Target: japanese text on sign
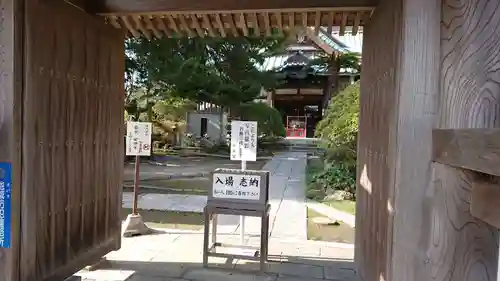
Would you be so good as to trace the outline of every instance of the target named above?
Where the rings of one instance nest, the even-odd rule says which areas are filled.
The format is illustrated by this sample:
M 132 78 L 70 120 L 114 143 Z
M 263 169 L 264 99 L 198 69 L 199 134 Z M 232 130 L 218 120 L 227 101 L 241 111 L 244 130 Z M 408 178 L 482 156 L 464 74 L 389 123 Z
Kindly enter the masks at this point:
M 151 123 L 147 122 L 127 122 L 126 152 L 126 155 L 131 156 L 147 156 L 151 155 L 151 138 L 152 128 Z
M 9 163 L 0 162 L 0 248 L 10 248 L 11 241 L 10 237 L 11 233 L 11 164 Z
M 230 174 L 219 173 L 215 173 L 213 177 L 213 192 L 212 196 L 215 198 L 228 199 L 259 200 L 260 194 L 261 177 L 258 175 Z
M 248 161 L 256 161 L 257 149 L 257 122 L 241 121 L 231 121 L 231 160 Z

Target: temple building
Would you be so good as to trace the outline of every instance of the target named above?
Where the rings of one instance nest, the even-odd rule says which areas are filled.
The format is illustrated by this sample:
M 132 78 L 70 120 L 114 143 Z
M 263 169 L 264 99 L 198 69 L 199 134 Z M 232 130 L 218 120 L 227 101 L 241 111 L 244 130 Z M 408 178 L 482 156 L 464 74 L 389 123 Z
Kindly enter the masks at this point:
M 299 33 L 288 44 L 284 51 L 266 59 L 261 67 L 263 71 L 273 72 L 282 80 L 282 84 L 276 89 L 270 92 L 264 91 L 261 96 L 270 105 L 276 108 L 281 113 L 286 129 L 286 137 L 305 138 L 314 138 L 314 130 L 317 123 L 321 120 L 324 110 L 336 90 L 341 90 L 351 83 L 359 79 L 359 71 L 352 69 L 331 69 L 324 63 L 326 59 L 343 53 L 354 52 L 360 53 L 362 42 L 362 30 L 355 36 L 349 36 L 348 30 L 343 37 L 338 36 L 338 30 L 334 30 L 329 34 L 325 28 L 321 28 L 318 32 L 308 28 Z

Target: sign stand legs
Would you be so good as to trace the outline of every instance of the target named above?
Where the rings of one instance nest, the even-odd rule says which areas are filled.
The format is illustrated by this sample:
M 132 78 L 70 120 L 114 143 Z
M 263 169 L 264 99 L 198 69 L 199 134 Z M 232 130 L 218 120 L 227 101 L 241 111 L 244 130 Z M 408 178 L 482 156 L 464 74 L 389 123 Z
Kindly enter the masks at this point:
M 133 197 L 133 201 L 132 214 L 136 215 L 138 214 L 137 210 L 139 186 L 140 178 L 140 156 L 136 156 L 135 159 L 135 175 L 134 182 Z
M 150 234 L 153 230 L 146 226 L 143 220 L 141 215 L 137 212 L 138 198 L 139 187 L 140 179 L 140 156 L 136 155 L 135 162 L 135 174 L 133 195 L 133 199 L 132 214 L 129 214 L 125 222 L 125 229 L 123 233 L 123 237 L 129 237 Z
M 203 267 L 208 269 L 208 258 L 211 256 L 221 258 L 229 258 L 233 260 L 237 259 L 259 261 L 260 265 L 259 269 L 260 273 L 264 273 L 266 269 L 266 263 L 268 259 L 269 233 L 269 214 L 270 206 L 268 203 L 264 209 L 257 210 L 229 209 L 225 207 L 221 207 L 214 205 L 207 204 L 204 209 L 204 232 L 203 255 Z M 218 214 L 231 214 L 235 212 L 247 216 L 259 217 L 261 220 L 261 236 L 260 247 L 255 247 L 244 245 L 236 245 L 218 242 L 216 241 L 217 221 L 216 219 Z M 217 252 L 217 247 L 228 248 L 239 248 L 244 251 L 238 254 Z M 212 241 L 209 241 L 210 218 L 212 218 Z
M 240 244 L 243 245 L 244 245 L 245 226 L 245 218 L 244 216 L 240 216 Z M 244 171 L 246 170 L 246 161 L 242 161 L 241 164 L 241 170 Z

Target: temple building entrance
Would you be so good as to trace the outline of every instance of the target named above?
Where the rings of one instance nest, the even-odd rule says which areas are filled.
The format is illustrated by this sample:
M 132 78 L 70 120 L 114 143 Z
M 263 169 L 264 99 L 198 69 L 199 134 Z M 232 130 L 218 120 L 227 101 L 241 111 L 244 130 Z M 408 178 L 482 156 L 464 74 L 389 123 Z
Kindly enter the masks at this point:
M 275 107 L 281 112 L 283 120 L 285 124 L 286 132 L 286 137 L 307 138 L 313 138 L 316 125 L 322 118 L 321 111 L 321 105 L 312 103 L 313 104 L 306 104 L 308 102 L 279 100 L 275 103 Z
M 316 125 L 322 118 L 322 113 L 334 93 L 334 88 L 341 90 L 351 83 L 359 79 L 359 72 L 346 69 L 331 69 L 328 62 L 332 57 L 339 54 L 353 51 L 345 44 L 324 30 L 319 29 L 317 34 L 306 28 L 289 38 L 290 42 L 283 52 L 267 59 L 262 66 L 263 70 L 272 72 L 284 82 L 275 90 L 266 94 L 267 101 L 280 112 L 286 131 L 286 137 L 301 138 L 314 138 Z

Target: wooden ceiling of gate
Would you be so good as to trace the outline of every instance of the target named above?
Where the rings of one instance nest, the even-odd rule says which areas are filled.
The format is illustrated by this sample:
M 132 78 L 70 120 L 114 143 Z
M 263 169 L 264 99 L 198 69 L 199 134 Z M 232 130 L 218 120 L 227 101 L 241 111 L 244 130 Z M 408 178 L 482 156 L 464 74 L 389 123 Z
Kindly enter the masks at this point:
M 196 13 L 188 14 L 142 15 L 107 16 L 107 21 L 115 27 L 126 30 L 129 36 L 139 37 L 144 36 L 149 39 L 153 37 L 194 37 L 198 36 L 202 37 L 253 36 L 276 36 L 283 35 L 296 28 L 303 27 L 316 27 L 317 31 L 319 26 L 327 26 L 331 31 L 333 27 L 340 27 L 340 35 L 343 35 L 347 27 L 351 27 L 354 35 L 370 16 L 372 10 L 358 11 L 337 11 L 296 12 L 292 11 L 284 13 L 276 11 L 272 12 L 228 13 L 200 14 Z
M 129 36 L 140 37 L 144 36 L 149 39 L 156 37 L 217 37 L 240 36 L 277 36 L 284 35 L 301 27 L 315 27 L 318 31 L 320 26 L 326 27 L 331 31 L 334 27 L 338 27 L 341 35 L 348 29 L 352 28 L 353 34 L 357 33 L 359 27 L 364 25 L 369 18 L 376 5 L 376 0 L 222 0 L 104 0 L 94 10 L 98 14 L 106 17 L 107 21 L 115 27 L 125 30 Z

